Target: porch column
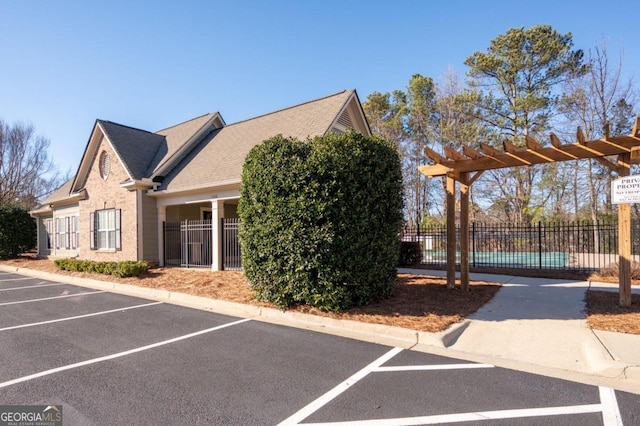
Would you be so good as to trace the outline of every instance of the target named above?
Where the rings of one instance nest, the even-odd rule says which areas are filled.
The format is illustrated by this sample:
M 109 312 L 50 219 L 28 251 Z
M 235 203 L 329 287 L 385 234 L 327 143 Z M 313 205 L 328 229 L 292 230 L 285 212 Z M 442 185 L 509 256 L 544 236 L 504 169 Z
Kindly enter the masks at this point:
M 39 215 L 35 217 L 37 226 L 36 228 L 37 234 L 37 255 L 39 258 L 42 254 L 42 232 L 41 228 L 44 224 L 42 219 Z
M 222 256 L 222 237 L 221 220 L 224 216 L 224 201 L 212 200 L 211 209 L 212 207 L 212 271 L 218 271 L 223 269 Z
M 165 244 L 164 225 L 166 221 L 166 206 L 158 206 L 158 246 L 159 266 L 164 267 L 164 248 Z

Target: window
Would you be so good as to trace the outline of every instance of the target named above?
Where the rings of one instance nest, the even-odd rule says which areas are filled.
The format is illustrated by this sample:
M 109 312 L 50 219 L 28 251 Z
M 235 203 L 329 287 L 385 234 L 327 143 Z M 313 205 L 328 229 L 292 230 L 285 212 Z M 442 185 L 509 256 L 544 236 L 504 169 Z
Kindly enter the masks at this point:
M 121 235 L 120 231 L 121 213 L 121 209 L 107 209 L 95 211 L 90 213 L 90 226 L 91 250 L 121 250 Z
M 66 217 L 60 217 L 55 219 L 55 247 L 58 249 L 72 249 L 74 250 L 78 248 L 78 216 L 68 216 Z M 49 230 L 47 228 L 48 244 L 51 242 L 50 239 Z M 44 226 L 47 226 L 46 221 Z
M 104 181 L 108 178 L 110 171 L 110 159 L 109 155 L 106 151 L 102 151 L 99 161 L 99 166 L 100 176 L 101 176 Z
M 73 216 L 69 219 L 71 219 L 70 224 L 70 239 L 71 249 L 75 249 L 79 248 L 79 217 L 77 216 Z
M 46 233 L 47 243 L 47 249 L 49 249 L 53 248 L 54 233 L 53 220 L 54 219 L 45 219 L 44 221 L 44 225 Z

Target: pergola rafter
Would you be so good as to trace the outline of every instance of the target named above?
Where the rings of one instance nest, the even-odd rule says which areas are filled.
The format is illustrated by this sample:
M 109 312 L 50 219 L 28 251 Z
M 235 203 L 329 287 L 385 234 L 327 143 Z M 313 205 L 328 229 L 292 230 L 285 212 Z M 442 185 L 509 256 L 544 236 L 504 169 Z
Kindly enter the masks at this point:
M 630 165 L 640 163 L 640 116 L 636 119 L 631 135 L 609 137 L 609 125 L 605 126 L 603 139 L 587 141 L 581 127 L 576 130 L 576 143 L 563 144 L 555 134 L 550 134 L 551 146 L 544 146 L 531 136 L 525 136 L 525 147 L 518 147 L 510 141 L 505 140 L 501 151 L 485 143 L 480 143 L 480 150 L 464 145 L 461 153 L 449 147 L 443 147 L 443 155 L 429 148 L 425 148 L 425 152 L 434 164 L 419 167 L 420 172 L 428 177 L 446 176 L 447 228 L 447 285 L 451 287 L 455 286 L 455 249 L 456 245 L 455 226 L 455 193 L 456 181 L 460 183 L 460 220 L 461 274 L 460 278 L 462 289 L 468 289 L 469 277 L 469 267 L 468 262 L 469 240 L 468 232 L 469 188 L 480 176 L 484 171 L 497 169 L 538 165 L 566 161 L 594 159 L 615 172 L 621 177 L 629 175 Z M 620 305 L 627 306 L 631 304 L 630 255 L 630 204 L 620 204 L 618 209 L 619 215 L 619 235 Z M 612 156 L 616 157 L 615 161 L 610 160 Z

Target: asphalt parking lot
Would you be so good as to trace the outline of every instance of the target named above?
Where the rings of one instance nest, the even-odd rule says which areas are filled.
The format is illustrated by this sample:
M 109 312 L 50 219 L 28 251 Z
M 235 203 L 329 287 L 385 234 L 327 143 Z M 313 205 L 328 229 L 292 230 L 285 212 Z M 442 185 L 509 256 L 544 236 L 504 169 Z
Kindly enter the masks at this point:
M 242 318 L 7 273 L 0 273 L 0 405 L 62 405 L 64 425 L 191 424 L 275 425 L 280 424 L 378 424 L 603 425 L 640 425 L 640 395 L 413 351 Z

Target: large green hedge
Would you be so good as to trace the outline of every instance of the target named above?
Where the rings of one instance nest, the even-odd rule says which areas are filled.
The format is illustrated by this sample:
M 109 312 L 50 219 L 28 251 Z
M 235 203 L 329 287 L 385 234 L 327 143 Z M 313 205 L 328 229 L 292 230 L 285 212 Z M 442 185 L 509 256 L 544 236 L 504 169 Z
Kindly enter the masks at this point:
M 241 196 L 238 209 L 242 225 L 240 234 L 243 268 L 251 287 L 259 299 L 271 302 L 282 308 L 297 304 L 307 304 L 325 310 L 339 310 L 368 303 L 373 299 L 390 295 L 395 281 L 399 250 L 399 234 L 402 224 L 402 179 L 399 157 L 393 145 L 381 139 L 350 132 L 342 134 L 332 134 L 305 141 L 275 137 L 253 148 L 246 159 L 242 176 Z
M 35 220 L 29 214 L 27 210 L 16 206 L 5 204 L 0 207 L 0 259 L 4 259 L 15 258 L 20 254 L 32 249 L 36 246 L 37 233 Z

